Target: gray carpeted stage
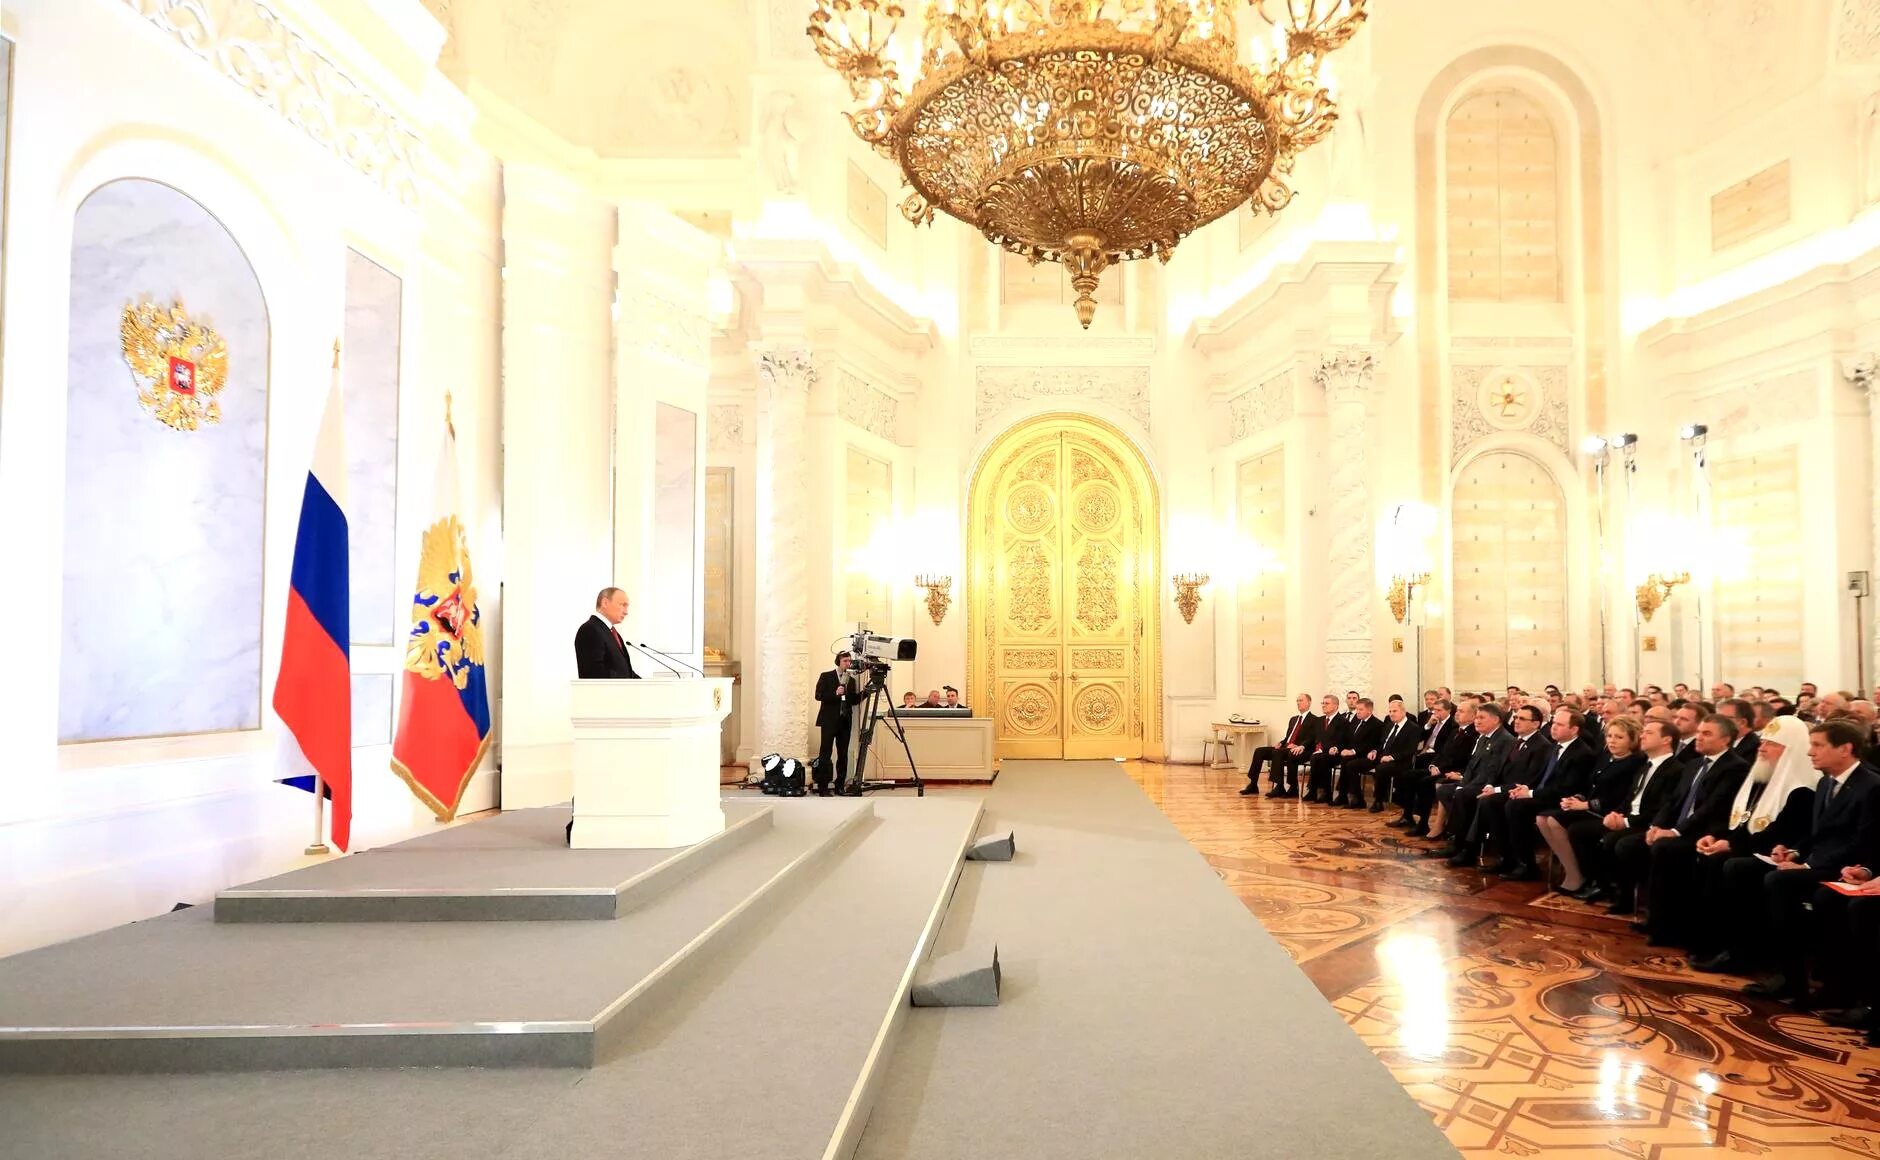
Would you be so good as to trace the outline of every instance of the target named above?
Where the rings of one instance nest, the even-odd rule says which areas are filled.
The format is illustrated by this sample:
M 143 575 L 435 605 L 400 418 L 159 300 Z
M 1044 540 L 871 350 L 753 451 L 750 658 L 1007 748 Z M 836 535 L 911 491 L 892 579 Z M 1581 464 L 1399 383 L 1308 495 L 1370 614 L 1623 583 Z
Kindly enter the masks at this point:
M 1454 1157 L 1449 1144 L 1148 800 L 1113 763 L 1010 763 L 987 793 L 959 792 L 849 800 L 735 798 L 732 840 L 687 856 L 558 851 L 539 838 L 565 814 L 510 815 L 238 892 L 313 910 L 217 922 L 201 908 L 0 960 L 0 1072 L 0 1149 L 6 1159 L 368 1157 L 947 1158 L 973 1155 L 1115 1157 Z M 999 1008 L 910 1009 L 908 983 L 928 953 L 996 941 L 1008 984 Z M 529 914 L 540 891 L 614 892 L 642 880 L 615 918 Z M 471 900 L 406 921 L 383 911 L 330 922 L 334 897 L 418 898 L 428 893 Z M 1019 838 L 1015 863 L 959 863 L 974 833 L 1010 830 Z

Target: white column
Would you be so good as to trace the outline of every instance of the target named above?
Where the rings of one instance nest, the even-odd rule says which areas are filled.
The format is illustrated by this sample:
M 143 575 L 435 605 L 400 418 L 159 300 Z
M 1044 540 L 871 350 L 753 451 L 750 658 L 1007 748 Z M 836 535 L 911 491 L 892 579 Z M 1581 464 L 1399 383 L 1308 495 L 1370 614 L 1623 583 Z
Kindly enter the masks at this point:
M 1327 678 L 1330 690 L 1341 695 L 1349 688 L 1373 695 L 1372 620 L 1375 599 L 1373 506 L 1368 477 L 1368 397 L 1375 366 L 1373 354 L 1358 348 L 1340 348 L 1323 354 L 1314 379 L 1326 392 L 1330 543 L 1329 612 L 1325 645 Z
M 806 705 L 810 679 L 808 637 L 808 466 L 805 459 L 809 393 L 818 376 L 809 352 L 801 348 L 777 348 L 760 353 L 757 426 L 756 533 L 759 572 L 756 585 L 756 616 L 759 644 L 755 678 L 757 686 L 758 753 L 809 757 Z
M 579 185 L 547 170 L 511 162 L 504 169 L 503 376 L 502 409 L 505 555 L 503 643 L 504 679 L 500 713 L 503 743 L 502 806 L 516 808 L 567 800 L 572 790 L 569 682 L 574 673 L 572 635 L 593 607 L 596 591 L 614 582 L 610 519 L 610 369 L 612 272 L 608 266 L 615 235 L 615 212 L 592 199 Z
M 1862 601 L 1862 614 L 1868 618 L 1865 637 L 1857 646 L 1868 650 L 1866 671 L 1869 687 L 1880 683 L 1875 664 L 1880 663 L 1880 616 L 1874 615 L 1879 604 L 1872 597 L 1875 579 L 1880 577 L 1880 355 L 1868 353 L 1846 362 L 1842 368 L 1844 377 L 1865 395 L 1868 406 L 1870 463 L 1874 465 L 1871 474 L 1870 518 L 1873 524 L 1873 542 L 1876 555 L 1869 563 L 1868 598 Z M 1862 689 L 1864 696 L 1871 689 Z

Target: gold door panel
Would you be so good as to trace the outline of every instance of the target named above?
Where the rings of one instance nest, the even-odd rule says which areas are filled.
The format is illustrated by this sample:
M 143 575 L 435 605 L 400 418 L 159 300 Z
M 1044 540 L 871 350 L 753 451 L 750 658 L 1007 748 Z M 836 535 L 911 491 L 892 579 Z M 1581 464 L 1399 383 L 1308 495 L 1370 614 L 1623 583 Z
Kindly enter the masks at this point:
M 1160 667 L 1152 662 L 1156 638 L 1157 522 L 1154 485 L 1135 450 L 1108 426 L 1083 417 L 1046 416 L 1008 434 L 995 444 L 974 479 L 969 520 L 969 702 L 994 719 L 999 756 L 1051 758 L 1133 757 L 1160 750 Z

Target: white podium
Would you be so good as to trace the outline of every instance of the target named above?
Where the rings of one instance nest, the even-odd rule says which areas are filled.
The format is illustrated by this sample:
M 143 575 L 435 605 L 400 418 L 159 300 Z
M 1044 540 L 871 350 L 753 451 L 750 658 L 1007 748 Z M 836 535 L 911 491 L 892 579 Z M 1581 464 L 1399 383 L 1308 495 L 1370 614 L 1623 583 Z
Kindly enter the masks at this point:
M 725 829 L 719 786 L 719 724 L 732 707 L 732 680 L 702 677 L 685 679 L 577 680 L 572 682 L 574 821 L 570 845 L 575 848 L 671 848 L 694 844 Z

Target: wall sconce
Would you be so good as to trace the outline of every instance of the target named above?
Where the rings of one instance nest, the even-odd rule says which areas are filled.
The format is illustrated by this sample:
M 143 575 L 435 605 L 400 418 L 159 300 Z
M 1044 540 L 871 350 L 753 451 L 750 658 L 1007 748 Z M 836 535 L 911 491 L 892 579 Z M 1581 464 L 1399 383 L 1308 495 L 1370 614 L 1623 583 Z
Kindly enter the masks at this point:
M 1407 623 L 1411 604 L 1414 599 L 1415 588 L 1428 584 L 1431 573 L 1421 572 L 1413 574 L 1397 574 L 1392 577 L 1388 595 L 1388 604 L 1395 619 L 1400 623 Z
M 1650 621 L 1657 610 L 1665 604 L 1674 588 L 1690 581 L 1690 574 L 1686 571 L 1673 574 L 1652 573 L 1637 589 L 1636 596 L 1638 610 L 1646 621 Z
M 930 574 L 917 574 L 914 580 L 916 586 L 927 589 L 926 606 L 932 622 L 936 627 L 941 624 L 950 606 L 950 588 L 952 580 L 951 576 L 938 576 Z
M 1207 573 L 1178 573 L 1173 576 L 1172 580 L 1176 590 L 1176 605 L 1186 623 L 1191 625 L 1200 605 L 1200 588 L 1211 582 Z

